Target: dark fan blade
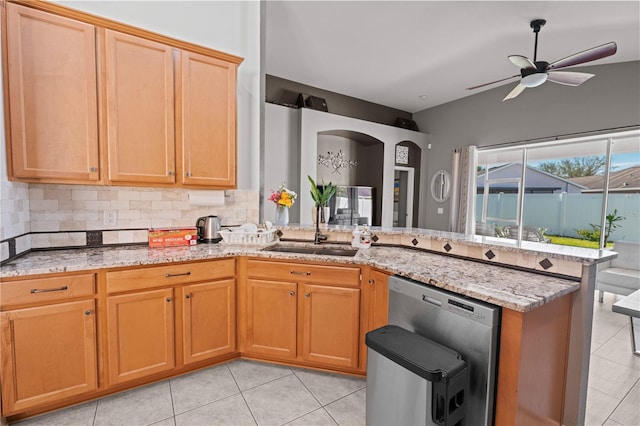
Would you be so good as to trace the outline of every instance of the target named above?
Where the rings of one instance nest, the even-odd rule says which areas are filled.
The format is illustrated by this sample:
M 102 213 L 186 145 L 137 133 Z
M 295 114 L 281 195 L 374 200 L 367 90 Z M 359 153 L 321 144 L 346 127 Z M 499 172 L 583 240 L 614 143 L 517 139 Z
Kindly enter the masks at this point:
M 595 75 L 593 74 L 578 72 L 557 71 L 553 71 L 548 73 L 548 80 L 553 82 L 570 86 L 578 86 Z
M 615 42 L 610 42 L 605 44 L 574 54 L 554 62 L 548 65 L 547 69 L 550 70 L 563 68 L 588 62 L 610 56 L 616 53 L 617 49 L 617 46 Z
M 467 88 L 466 90 L 473 90 L 479 88 L 497 83 L 508 80 L 518 77 L 520 77 L 520 74 L 516 75 L 498 80 L 492 82 L 479 85 Z
M 523 92 L 526 87 L 522 84 L 520 83 L 502 100 L 504 101 L 515 98 L 516 97 L 521 93 Z
M 521 69 L 537 69 L 535 65 L 529 58 L 519 55 L 511 55 L 507 57 L 512 63 Z

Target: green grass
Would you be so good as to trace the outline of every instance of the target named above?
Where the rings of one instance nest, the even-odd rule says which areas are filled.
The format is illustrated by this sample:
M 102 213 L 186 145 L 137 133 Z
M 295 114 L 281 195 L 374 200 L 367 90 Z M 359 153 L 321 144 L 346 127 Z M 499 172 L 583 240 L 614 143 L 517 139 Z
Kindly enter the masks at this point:
M 552 244 L 572 246 L 588 248 L 599 249 L 599 242 L 586 240 L 575 238 L 560 236 L 544 235 L 550 239 Z M 607 247 L 613 247 L 613 242 L 607 243 Z

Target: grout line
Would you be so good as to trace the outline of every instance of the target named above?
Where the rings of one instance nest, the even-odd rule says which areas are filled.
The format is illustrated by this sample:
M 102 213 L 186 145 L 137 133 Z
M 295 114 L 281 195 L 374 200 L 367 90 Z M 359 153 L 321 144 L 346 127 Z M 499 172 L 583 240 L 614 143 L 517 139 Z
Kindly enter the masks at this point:
M 244 394 L 239 385 L 229 365 L 232 362 L 228 362 L 224 364 L 227 368 L 238 389 L 239 393 L 251 415 L 253 420 L 256 425 L 258 425 L 258 423 L 254 413 L 247 401 Z
M 171 379 L 167 379 L 169 387 L 170 394 L 171 400 L 173 417 L 174 421 L 174 426 L 175 424 L 175 416 L 176 416 L 174 399 L 173 394 Z
M 623 397 L 621 398 L 619 402 L 614 409 L 610 413 L 605 421 L 611 420 L 617 423 L 619 423 L 612 419 L 610 419 L 611 417 L 617 410 L 622 404 L 629 394 L 630 394 L 634 387 L 640 383 L 640 378 L 638 378 L 634 384 L 630 386 L 630 387 Z
M 99 399 L 96 401 L 95 408 L 92 422 L 92 426 L 95 426 L 96 422 L 98 407 L 99 403 L 101 399 Z
M 251 390 L 266 384 L 269 383 L 279 380 L 290 375 L 294 373 L 291 367 L 287 367 L 290 371 L 290 372 L 282 376 L 268 381 L 254 386 L 250 388 L 244 390 L 240 390 L 241 393 L 244 392 Z M 239 360 L 241 362 L 250 362 L 261 363 L 258 361 L 253 361 Z M 262 365 L 276 365 L 274 364 L 266 363 L 262 363 Z M 238 360 L 234 360 L 231 362 L 237 362 Z M 278 366 L 282 367 L 284 366 L 280 365 Z M 239 385 L 238 388 L 240 389 Z M 233 377 L 233 372 L 232 375 Z M 234 379 L 235 381 L 235 376 Z M 237 385 L 237 380 L 236 383 Z
M 298 379 L 303 386 L 312 396 L 318 403 L 320 407 L 324 407 L 324 406 L 318 399 L 315 395 L 304 382 L 296 373 L 297 372 L 293 371 L 294 376 Z
M 338 422 L 331 414 L 326 408 L 326 406 L 323 406 L 322 408 L 336 425 L 340 426 L 340 424 Z

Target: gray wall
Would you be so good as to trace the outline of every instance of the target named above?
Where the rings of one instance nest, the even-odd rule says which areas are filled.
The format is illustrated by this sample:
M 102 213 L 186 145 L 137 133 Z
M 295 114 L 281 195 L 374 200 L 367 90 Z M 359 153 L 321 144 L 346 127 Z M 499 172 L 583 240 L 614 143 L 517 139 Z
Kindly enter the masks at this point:
M 398 117 L 411 119 L 411 113 L 329 91 L 266 74 L 265 101 L 271 103 L 295 105 L 298 93 L 302 93 L 322 98 L 327 101 L 328 112 L 335 114 L 379 123 L 389 125 L 393 125 Z
M 375 188 L 374 198 L 375 197 L 374 209 L 372 221 L 372 225 L 380 225 L 382 214 L 382 197 L 383 177 L 381 172 L 384 167 L 384 143 L 376 143 L 371 145 L 357 144 L 357 153 L 359 161 L 359 167 L 356 168 L 357 175 L 355 184 L 362 186 L 371 186 Z
M 571 87 L 548 82 L 538 88 L 528 89 L 516 99 L 505 102 L 501 101 L 516 84 L 512 83 L 436 107 L 415 113 L 413 118 L 423 132 L 428 133 L 433 147 L 429 154 L 429 171 L 441 168 L 451 169 L 451 155 L 454 148 L 471 145 L 484 146 L 514 142 L 549 140 L 559 136 L 578 136 L 584 133 L 620 128 L 640 126 L 640 61 L 576 68 L 571 70 L 590 72 L 597 75 L 578 87 Z M 427 204 L 427 227 L 432 229 L 447 230 L 449 203 L 438 204 L 429 198 Z M 445 206 L 444 215 L 436 215 L 437 208 Z
M 300 194 L 301 189 L 299 188 L 300 176 L 300 132 L 299 115 L 297 110 L 274 105 L 266 104 L 264 116 L 265 136 L 264 135 L 263 189 L 261 196 L 261 200 L 263 212 L 260 216 L 263 220 L 275 221 L 275 204 L 268 200 L 272 190 L 277 190 L 284 180 L 288 188 Z M 299 223 L 299 204 L 297 201 L 289 211 L 290 223 Z M 309 190 L 308 186 L 302 190 Z

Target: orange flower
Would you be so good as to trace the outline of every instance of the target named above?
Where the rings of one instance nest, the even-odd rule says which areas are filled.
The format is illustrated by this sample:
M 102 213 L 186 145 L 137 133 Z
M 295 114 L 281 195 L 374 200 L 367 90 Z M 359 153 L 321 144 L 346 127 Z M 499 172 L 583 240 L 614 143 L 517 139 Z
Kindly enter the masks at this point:
M 277 191 L 272 190 L 269 200 L 275 203 L 280 206 L 284 206 L 290 208 L 294 203 L 297 194 L 286 187 L 286 184 L 283 182 L 281 186 L 279 187 Z

